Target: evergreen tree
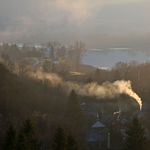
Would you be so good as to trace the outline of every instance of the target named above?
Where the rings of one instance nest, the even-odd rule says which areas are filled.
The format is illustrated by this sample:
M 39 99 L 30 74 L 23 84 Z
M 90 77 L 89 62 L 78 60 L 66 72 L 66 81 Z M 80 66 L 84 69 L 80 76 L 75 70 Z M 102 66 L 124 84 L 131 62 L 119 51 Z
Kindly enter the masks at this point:
M 31 149 L 35 149 L 34 148 L 36 145 L 36 140 L 35 135 L 36 133 L 36 129 L 33 123 L 29 117 L 25 122 L 24 124 L 23 122 L 23 127 L 21 131 L 25 136 L 27 140 L 28 146 L 29 147 L 31 147 Z
M 67 138 L 66 150 L 78 150 L 78 143 L 74 137 L 72 136 L 71 131 L 69 135 Z
M 9 43 L 3 43 L 2 49 L 4 54 L 9 54 L 9 50 L 10 48 L 8 44 Z
M 23 124 L 22 132 L 24 133 L 28 140 L 29 139 L 33 139 L 31 138 L 35 137 L 36 129 L 33 123 L 29 117 Z
M 18 140 L 16 150 L 31 150 L 31 149 L 30 145 L 29 145 L 26 137 L 23 132 L 20 132 L 18 136 Z
M 79 104 L 78 96 L 77 95 L 75 91 L 73 90 L 72 90 L 69 96 L 69 98 L 67 106 L 66 116 L 71 118 L 73 120 L 77 121 L 81 121 L 81 120 L 83 116 L 82 110 Z
M 15 150 L 16 149 L 17 139 L 17 132 L 13 124 L 11 122 L 11 124 L 6 134 L 6 136 L 4 150 Z
M 142 124 L 136 116 L 128 125 L 128 128 L 126 130 L 126 140 L 124 148 L 124 150 L 148 150 L 149 144 L 148 137 L 146 135 L 145 129 L 142 125 Z
M 66 134 L 64 129 L 60 126 L 59 125 L 55 132 L 53 140 L 54 142 L 52 145 L 53 150 L 66 150 Z

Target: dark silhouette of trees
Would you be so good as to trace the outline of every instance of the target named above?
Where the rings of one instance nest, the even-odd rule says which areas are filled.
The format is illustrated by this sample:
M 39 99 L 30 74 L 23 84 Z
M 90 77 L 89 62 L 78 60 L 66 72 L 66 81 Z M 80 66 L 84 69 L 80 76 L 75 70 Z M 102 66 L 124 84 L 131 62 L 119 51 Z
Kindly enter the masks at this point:
M 29 150 L 32 148 L 30 147 L 29 147 L 26 136 L 25 135 L 23 132 L 20 132 L 18 136 L 18 140 L 16 150 Z
M 4 54 L 8 54 L 9 53 L 10 45 L 9 47 L 8 43 L 3 43 L 2 47 L 2 51 Z
M 30 146 L 30 149 L 34 149 L 34 148 L 36 144 L 36 140 L 35 142 L 36 137 L 35 139 L 36 130 L 35 126 L 29 117 L 23 124 L 23 129 L 22 127 L 21 131 L 25 136 L 25 137 L 27 140 L 27 147 L 29 148 Z M 21 136 L 23 136 L 22 134 Z
M 10 46 L 9 53 L 10 56 L 19 57 L 21 56 L 21 53 L 17 45 L 15 44 L 13 44 Z
M 138 118 L 136 117 L 128 124 L 128 128 L 126 130 L 126 139 L 125 143 L 124 150 L 134 150 L 132 149 L 139 150 L 148 150 L 149 145 L 149 141 L 145 131 L 145 129 L 142 125 L 142 124 Z
M 74 136 L 73 138 L 71 131 L 67 137 L 64 129 L 64 128 L 59 125 L 56 130 L 54 134 L 52 147 L 53 149 L 54 150 L 78 150 L 78 143 L 76 139 L 75 138 Z
M 25 61 L 21 61 L 23 62 L 20 62 L 19 66 L 20 76 L 23 77 L 27 70 L 27 65 L 29 64 Z
M 60 126 L 59 125 L 54 134 L 53 142 L 52 146 L 53 150 L 65 150 L 66 148 L 66 134 L 64 128 L 63 128 Z
M 68 99 L 67 107 L 66 116 L 70 118 L 75 121 L 80 122 L 83 116 L 82 110 L 79 103 L 78 97 L 75 91 L 73 90 L 72 90 L 69 96 L 69 101 Z
M 75 138 L 74 136 L 73 138 L 71 131 L 67 138 L 66 150 L 78 150 L 78 143 L 76 139 Z
M 10 124 L 9 128 L 6 133 L 5 143 L 4 150 L 16 150 L 17 140 L 17 132 L 13 124 L 11 122 L 11 126 Z

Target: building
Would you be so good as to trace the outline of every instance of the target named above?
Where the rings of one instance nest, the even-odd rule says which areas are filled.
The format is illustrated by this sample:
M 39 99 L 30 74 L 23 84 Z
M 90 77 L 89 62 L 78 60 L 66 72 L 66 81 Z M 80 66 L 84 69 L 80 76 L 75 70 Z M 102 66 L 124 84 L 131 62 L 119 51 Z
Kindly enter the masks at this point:
M 56 58 L 55 57 L 52 61 L 52 64 L 59 64 L 60 63 L 58 59 Z

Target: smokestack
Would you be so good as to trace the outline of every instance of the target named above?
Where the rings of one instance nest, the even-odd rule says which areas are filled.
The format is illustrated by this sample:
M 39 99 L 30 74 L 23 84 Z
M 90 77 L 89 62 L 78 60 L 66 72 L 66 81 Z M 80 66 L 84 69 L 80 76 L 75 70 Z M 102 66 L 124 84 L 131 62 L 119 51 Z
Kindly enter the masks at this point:
M 110 133 L 108 133 L 108 137 L 107 148 L 110 149 Z

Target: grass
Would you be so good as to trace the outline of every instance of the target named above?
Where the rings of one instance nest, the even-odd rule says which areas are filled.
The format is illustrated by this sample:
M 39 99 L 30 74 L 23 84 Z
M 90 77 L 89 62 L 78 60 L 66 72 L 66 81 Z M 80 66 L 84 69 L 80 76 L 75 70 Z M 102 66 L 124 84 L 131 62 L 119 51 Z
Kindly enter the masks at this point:
M 66 62 L 66 59 L 58 58 L 59 62 L 62 63 Z
M 71 75 L 85 75 L 85 73 L 77 72 L 70 72 Z

